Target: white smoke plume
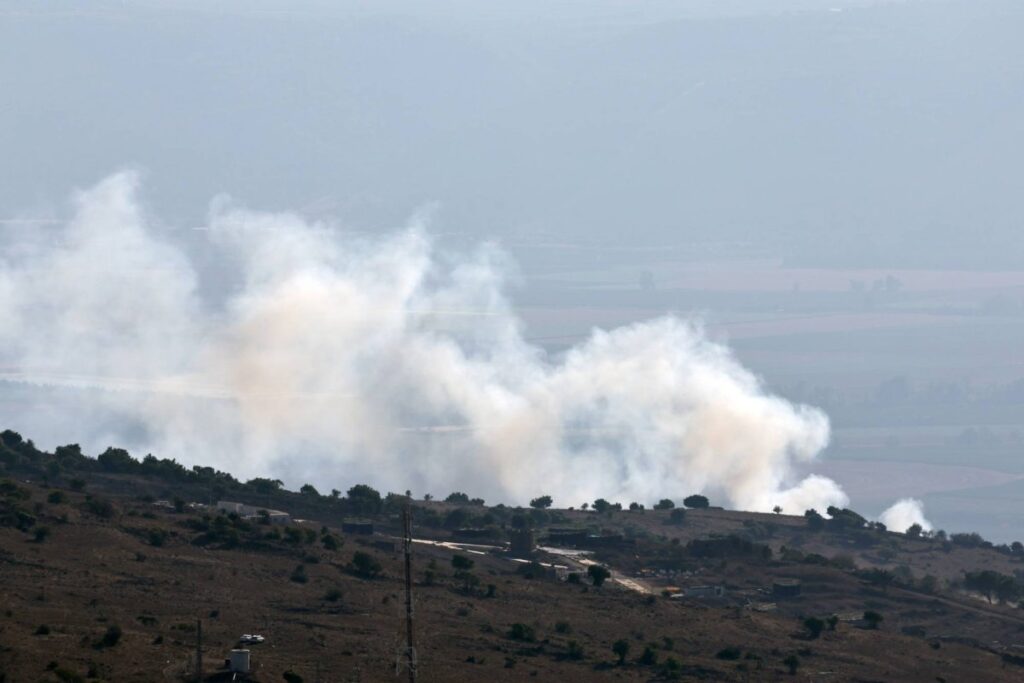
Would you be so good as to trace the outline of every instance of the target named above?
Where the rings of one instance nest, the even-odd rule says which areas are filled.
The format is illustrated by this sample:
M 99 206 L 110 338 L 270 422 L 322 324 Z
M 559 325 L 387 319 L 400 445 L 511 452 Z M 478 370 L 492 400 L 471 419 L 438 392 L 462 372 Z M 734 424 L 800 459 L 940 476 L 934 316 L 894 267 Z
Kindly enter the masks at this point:
M 906 498 L 898 501 L 881 513 L 879 520 L 890 530 L 902 533 L 915 524 L 920 525 L 923 531 L 931 531 L 934 526 L 924 517 L 924 507 L 922 501 L 912 498 Z
M 498 248 L 486 245 L 462 258 L 437 252 L 420 221 L 386 239 L 357 238 L 330 224 L 308 223 L 296 215 L 250 212 L 223 199 L 213 202 L 209 218 L 210 245 L 241 270 L 241 284 L 220 301 L 198 295 L 201 276 L 184 251 L 167 240 L 138 202 L 136 174 L 123 171 L 76 195 L 74 217 L 63 229 L 58 243 L 23 246 L 0 260 L 0 364 L 9 380 L 89 387 L 77 404 L 54 400 L 0 401 L 1 422 L 51 447 L 80 429 L 84 447 L 124 446 L 191 464 L 211 465 L 242 476 L 279 476 L 292 486 L 308 481 L 322 489 L 366 482 L 388 490 L 445 493 L 455 489 L 515 504 L 546 492 L 565 506 L 595 499 L 648 502 L 702 491 L 733 508 L 767 511 L 777 504 L 790 513 L 848 503 L 838 484 L 820 475 L 794 480 L 793 464 L 813 460 L 829 440 L 829 424 L 823 412 L 767 394 L 756 377 L 739 365 L 727 349 L 706 339 L 699 325 L 669 316 L 608 331 L 595 330 L 587 340 L 555 359 L 528 343 L 503 291 L 510 264 Z

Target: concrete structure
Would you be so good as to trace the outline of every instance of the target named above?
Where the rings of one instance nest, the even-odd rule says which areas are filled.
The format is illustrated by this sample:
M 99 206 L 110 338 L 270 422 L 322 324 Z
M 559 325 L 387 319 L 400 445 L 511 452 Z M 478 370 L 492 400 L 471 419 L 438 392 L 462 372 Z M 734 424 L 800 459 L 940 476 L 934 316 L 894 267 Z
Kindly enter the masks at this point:
M 277 510 L 273 510 L 238 502 L 226 501 L 218 501 L 216 506 L 218 510 L 228 513 L 234 513 L 247 520 L 255 520 L 259 518 L 261 512 L 265 512 L 271 524 L 288 524 L 292 521 L 289 513 Z
M 534 538 L 532 530 L 528 529 L 515 529 L 510 532 L 510 554 L 515 557 L 523 558 L 527 558 L 533 553 L 535 546 Z
M 723 597 L 725 593 L 724 587 L 719 585 L 704 585 L 700 586 L 685 587 L 684 591 L 684 596 L 691 598 L 712 598 Z
M 341 528 L 343 533 L 361 535 L 372 535 L 374 532 L 374 526 L 372 522 L 367 520 L 343 520 Z
M 234 649 L 230 651 L 228 662 L 228 667 L 231 672 L 248 673 L 251 667 L 250 650 L 246 649 Z

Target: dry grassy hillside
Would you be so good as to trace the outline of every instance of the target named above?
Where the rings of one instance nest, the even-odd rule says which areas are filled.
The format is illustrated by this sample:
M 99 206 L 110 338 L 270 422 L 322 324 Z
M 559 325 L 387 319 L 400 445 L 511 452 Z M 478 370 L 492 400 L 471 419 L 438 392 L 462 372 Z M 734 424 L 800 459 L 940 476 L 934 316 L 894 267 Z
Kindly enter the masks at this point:
M 184 680 L 193 667 L 197 619 L 202 621 L 205 676 L 213 677 L 241 633 L 261 633 L 267 642 L 252 646 L 255 681 L 283 681 L 286 671 L 307 681 L 394 681 L 396 652 L 404 632 L 400 554 L 387 548 L 388 536 L 351 537 L 313 521 L 295 526 L 293 533 L 234 520 L 203 519 L 203 512 L 166 510 L 135 498 L 7 483 L 4 510 L 30 512 L 34 522 L 0 527 L 0 678 L 3 682 L 100 680 L 115 681 Z M 767 613 L 741 608 L 737 600 L 705 601 L 644 595 L 610 581 L 600 588 L 541 575 L 528 578 L 502 553 L 460 554 L 473 560 L 473 567 L 456 576 L 451 549 L 415 544 L 416 615 L 421 681 L 529 680 L 690 680 L 979 681 L 1020 680 L 1024 670 L 988 646 L 993 629 L 1013 640 L 1022 629 L 1016 611 L 889 587 L 878 588 L 832 566 L 733 559 L 694 564 L 696 579 L 729 584 L 731 594 L 762 587 L 774 575 L 803 578 L 804 595 Z M 812 639 L 802 618 L 875 608 L 886 617 L 877 631 L 846 621 Z M 900 626 L 910 620 L 966 633 L 976 624 L 983 644 L 902 634 Z M 652 513 L 616 513 L 603 525 L 650 524 L 660 532 L 676 529 Z M 357 552 L 380 563 L 380 573 L 359 572 L 351 565 Z M 709 511 L 689 515 L 695 531 L 715 515 L 728 524 L 732 514 Z M 629 646 L 621 665 L 612 645 L 620 639 Z M 620 577 L 634 570 L 610 564 Z M 594 519 L 570 511 L 567 518 Z

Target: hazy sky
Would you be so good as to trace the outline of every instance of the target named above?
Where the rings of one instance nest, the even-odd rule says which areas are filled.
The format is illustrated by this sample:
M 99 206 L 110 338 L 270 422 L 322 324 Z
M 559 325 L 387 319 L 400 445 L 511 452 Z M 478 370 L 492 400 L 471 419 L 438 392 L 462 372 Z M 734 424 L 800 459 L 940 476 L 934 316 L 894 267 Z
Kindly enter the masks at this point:
M 68 188 L 87 186 L 127 164 L 143 169 L 155 212 L 178 227 L 201 221 L 210 197 L 224 191 L 263 209 L 301 209 L 310 215 L 333 214 L 367 231 L 395 227 L 425 203 L 439 202 L 439 230 L 516 242 L 575 241 L 630 245 L 736 241 L 804 260 L 823 262 L 1004 265 L 1024 255 L 1019 219 L 1024 145 L 1024 3 L 1014 0 L 867 2 L 794 0 L 635 2 L 133 2 L 0 3 L 0 211 L 8 215 L 43 215 L 63 207 Z

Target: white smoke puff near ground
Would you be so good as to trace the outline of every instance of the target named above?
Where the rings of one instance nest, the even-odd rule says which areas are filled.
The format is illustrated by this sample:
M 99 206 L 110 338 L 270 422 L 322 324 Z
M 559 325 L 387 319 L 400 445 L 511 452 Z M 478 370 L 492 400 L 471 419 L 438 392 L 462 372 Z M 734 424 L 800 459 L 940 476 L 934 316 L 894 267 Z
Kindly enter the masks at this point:
M 923 531 L 932 531 L 932 524 L 924 517 L 924 507 L 922 501 L 912 498 L 906 498 L 898 501 L 881 513 L 879 520 L 890 530 L 902 533 L 915 524 L 920 525 Z
M 363 481 L 387 489 L 442 493 L 457 489 L 516 504 L 546 492 L 568 506 L 601 497 L 627 502 L 675 498 L 702 491 L 735 508 L 768 511 L 777 504 L 790 513 L 848 503 L 838 484 L 820 475 L 794 480 L 793 464 L 813 460 L 829 441 L 829 423 L 822 412 L 772 396 L 723 346 L 710 342 L 698 325 L 670 316 L 607 331 L 595 330 L 588 340 L 555 359 L 528 343 L 503 291 L 511 266 L 499 249 L 488 245 L 460 258 L 439 253 L 417 223 L 383 240 L 355 239 L 330 225 L 309 223 L 294 215 L 251 212 L 217 199 L 210 215 L 210 244 L 241 265 L 244 285 L 222 301 L 201 301 L 196 294 L 198 276 L 183 252 L 157 237 L 136 200 L 136 175 L 123 172 L 78 195 L 76 215 L 65 229 L 63 243 L 0 267 L 0 313 L 12 323 L 0 339 L 3 364 L 30 376 L 74 376 L 104 387 L 140 382 L 148 391 L 104 392 L 90 399 L 91 420 L 99 410 L 112 414 L 102 438 L 186 462 L 212 465 L 244 476 L 280 476 L 293 486 L 308 480 L 325 489 Z M 13 427 L 34 409 L 5 407 L 0 416 Z M 66 427 L 77 419 L 71 413 L 55 417 Z M 48 434 L 31 434 L 45 444 Z

